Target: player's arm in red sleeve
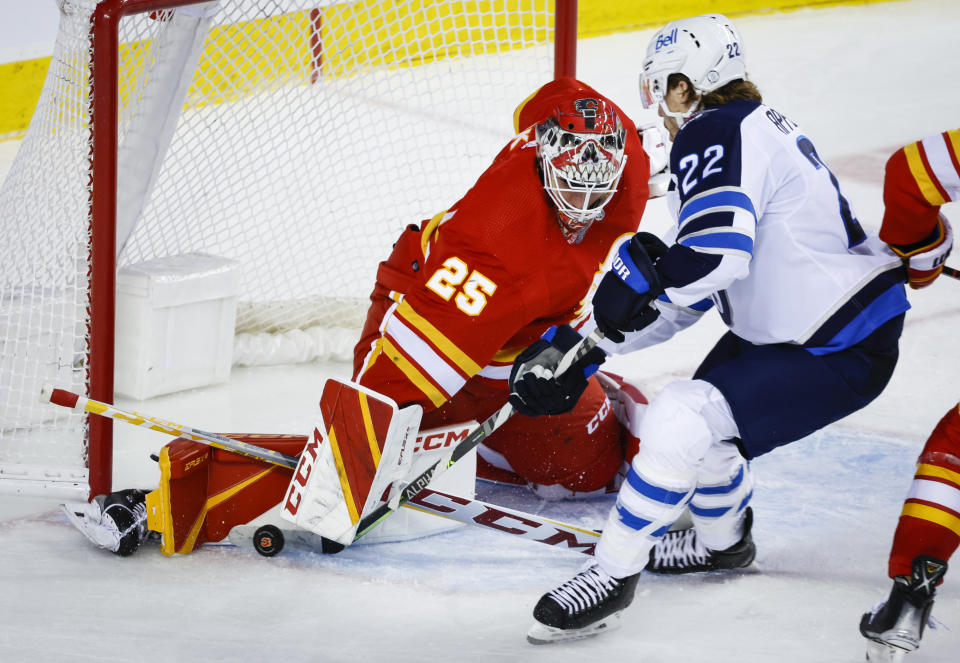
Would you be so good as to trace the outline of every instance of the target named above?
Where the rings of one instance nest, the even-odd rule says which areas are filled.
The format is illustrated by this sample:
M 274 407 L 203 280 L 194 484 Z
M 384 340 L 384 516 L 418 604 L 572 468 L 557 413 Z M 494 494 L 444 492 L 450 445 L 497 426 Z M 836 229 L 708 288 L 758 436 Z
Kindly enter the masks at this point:
M 952 231 L 949 223 L 939 212 L 942 205 L 960 198 L 960 129 L 927 137 L 904 147 L 893 154 L 887 162 L 884 184 L 885 211 L 879 237 L 908 262 L 910 286 L 920 288 L 930 284 L 940 273 L 952 246 Z

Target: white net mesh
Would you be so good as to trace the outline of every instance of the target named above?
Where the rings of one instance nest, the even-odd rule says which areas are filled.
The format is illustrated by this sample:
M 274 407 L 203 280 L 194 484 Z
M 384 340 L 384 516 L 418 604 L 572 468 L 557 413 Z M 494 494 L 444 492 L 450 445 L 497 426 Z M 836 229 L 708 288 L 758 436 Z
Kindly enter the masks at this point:
M 118 266 L 198 251 L 238 261 L 242 275 L 234 362 L 259 363 L 307 359 L 349 349 L 357 336 L 376 269 L 404 225 L 433 215 L 461 197 L 511 133 L 512 108 L 552 75 L 553 3 L 542 0 L 366 0 L 338 3 L 298 0 L 222 0 L 181 10 L 132 15 L 120 20 L 117 219 Z M 87 328 L 90 195 L 89 26 L 94 0 L 63 2 L 63 19 L 51 68 L 35 117 L 0 194 L 0 274 L 0 471 L 9 476 L 30 466 L 83 468 L 83 418 L 38 401 L 39 387 L 48 382 L 83 393 L 89 366 Z M 294 351 L 262 335 L 293 330 Z

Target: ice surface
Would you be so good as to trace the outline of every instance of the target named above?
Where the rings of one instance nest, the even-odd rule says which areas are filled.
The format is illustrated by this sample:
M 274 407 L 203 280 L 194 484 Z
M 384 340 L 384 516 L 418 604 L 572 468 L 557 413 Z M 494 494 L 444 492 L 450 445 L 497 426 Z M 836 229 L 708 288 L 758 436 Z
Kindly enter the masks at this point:
M 886 558 L 901 502 L 910 484 L 915 457 L 936 421 L 958 399 L 960 284 L 944 278 L 928 289 L 912 293 L 898 370 L 885 393 L 872 405 L 839 424 L 755 461 L 757 564 L 741 574 L 645 579 L 620 631 L 590 641 L 535 648 L 523 638 L 538 596 L 574 572 L 584 557 L 485 531 L 465 529 L 413 542 L 358 547 L 331 558 L 290 551 L 269 560 L 229 546 L 208 546 L 186 557 L 167 559 L 153 545 L 124 560 L 92 548 L 59 514 L 52 499 L 0 496 L 0 661 L 551 661 L 579 660 L 660 662 L 819 663 L 863 660 L 864 642 L 856 628 L 861 613 L 887 594 Z M 752 76 L 769 102 L 801 125 L 839 178 L 865 227 L 876 230 L 882 209 L 880 187 L 886 155 L 902 143 L 958 125 L 960 7 L 952 0 L 918 0 L 742 17 L 738 19 Z M 239 369 L 231 386 L 192 391 L 138 403 L 118 404 L 208 430 L 300 433 L 311 426 L 312 407 L 326 376 L 347 376 L 347 364 Z M 580 41 L 578 74 L 640 118 L 635 73 L 651 30 Z M 653 394 L 670 380 L 688 376 L 723 327 L 712 316 L 666 344 L 610 363 Z M 115 487 L 154 487 L 158 475 L 147 455 L 167 441 L 158 434 L 117 425 Z M 960 660 L 960 585 L 954 572 L 942 588 L 933 614 L 955 631 L 930 631 L 909 661 L 946 663 Z M 480 485 L 481 498 L 577 524 L 600 526 L 612 499 L 550 505 L 513 490 Z M 661 201 L 653 201 L 643 223 L 656 232 L 667 224 Z M 8 163 L 9 144 L 0 144 L 0 175 Z

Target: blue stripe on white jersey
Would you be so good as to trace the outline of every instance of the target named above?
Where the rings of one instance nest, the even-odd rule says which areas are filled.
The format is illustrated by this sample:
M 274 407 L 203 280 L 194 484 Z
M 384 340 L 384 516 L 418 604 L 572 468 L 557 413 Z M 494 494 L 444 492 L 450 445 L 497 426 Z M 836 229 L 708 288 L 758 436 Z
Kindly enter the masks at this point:
M 877 274 L 862 287 L 853 293 L 847 300 L 842 302 L 808 339 L 800 339 L 805 347 L 811 354 L 818 355 L 829 354 L 850 347 L 863 339 L 885 322 L 905 311 L 904 268 L 900 265 L 896 265 Z
M 669 157 L 676 185 L 668 194 L 668 205 L 677 216 L 676 241 L 658 263 L 666 296 L 677 305 L 686 306 L 713 296 L 725 322 L 737 336 L 756 344 L 789 343 L 804 345 L 813 353 L 833 353 L 855 344 L 885 322 L 909 308 L 902 284 L 899 260 L 875 237 L 854 241 L 864 234 L 836 179 L 799 126 L 775 110 L 755 102 L 739 101 L 698 112 L 679 130 Z
M 741 254 L 747 257 L 752 256 L 753 244 L 753 237 L 741 231 L 724 231 L 720 229 L 709 229 L 685 236 L 679 240 L 680 244 L 700 252 L 718 254 Z
M 680 210 L 678 222 L 679 226 L 678 243 L 700 252 L 722 255 L 739 253 L 748 259 L 752 254 L 756 222 L 756 214 L 752 201 L 739 187 L 721 187 L 703 192 L 687 200 Z
M 738 187 L 722 187 L 707 191 L 689 198 L 684 204 L 679 213 L 678 223 L 682 235 L 684 226 L 687 222 L 699 216 L 715 211 L 731 211 L 744 210 L 752 216 L 755 223 L 757 215 L 752 202 L 746 193 Z

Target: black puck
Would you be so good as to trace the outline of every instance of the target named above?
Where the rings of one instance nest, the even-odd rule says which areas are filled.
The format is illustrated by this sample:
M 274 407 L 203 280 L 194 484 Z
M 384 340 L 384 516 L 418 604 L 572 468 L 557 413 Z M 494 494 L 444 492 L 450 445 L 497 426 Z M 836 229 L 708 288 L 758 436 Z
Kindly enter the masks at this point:
M 274 556 L 281 552 L 284 546 L 284 537 L 280 529 L 273 525 L 268 524 L 260 527 L 256 530 L 253 536 L 253 541 L 254 547 L 259 554 L 263 556 L 270 557 Z

